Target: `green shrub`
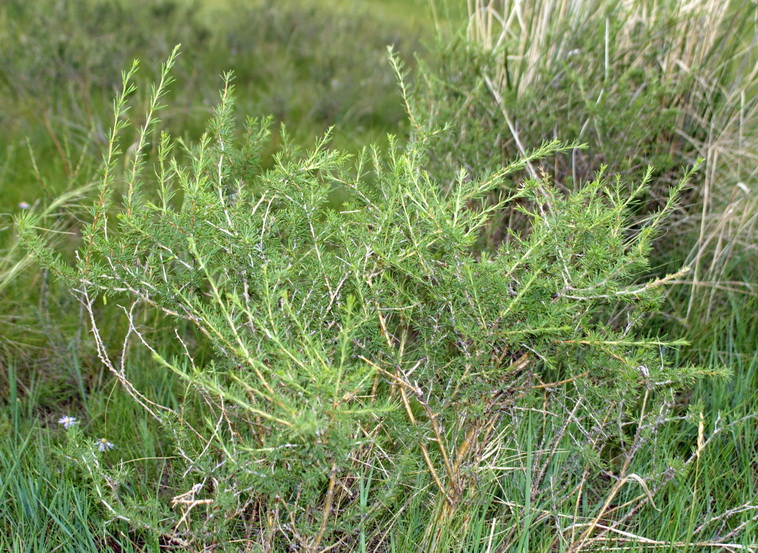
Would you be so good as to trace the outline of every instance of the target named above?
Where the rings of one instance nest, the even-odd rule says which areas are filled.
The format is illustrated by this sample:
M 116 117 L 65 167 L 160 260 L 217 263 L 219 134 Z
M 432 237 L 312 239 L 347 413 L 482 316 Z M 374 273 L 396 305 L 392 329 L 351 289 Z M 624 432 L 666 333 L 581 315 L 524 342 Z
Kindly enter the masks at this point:
M 176 457 L 172 473 L 173 498 L 146 499 L 132 489 L 126 464 L 110 465 L 88 446 L 70 443 L 70 458 L 77 459 L 108 513 L 185 549 L 256 547 L 263 551 L 385 549 L 394 544 L 393 532 L 418 515 L 421 527 L 407 537 L 420 547 L 442 551 L 471 532 L 470 508 L 487 489 L 508 506 L 517 501 L 522 512 L 482 509 L 483 520 L 514 530 L 498 534 L 502 547 L 529 546 L 529 535 L 540 536 L 545 548 L 558 537 L 573 548 L 607 534 L 606 516 L 623 527 L 689 462 L 656 442 L 676 403 L 676 393 L 705 372 L 672 365 L 664 348 L 681 343 L 636 334 L 641 316 L 659 307 L 664 279 L 634 284 L 648 269 L 651 241 L 687 179 L 674 187 L 664 207 L 640 227 L 629 227 L 629 207 L 649 185 L 649 174 L 629 197 L 619 179 L 597 178 L 569 194 L 559 193 L 546 175 L 527 181 L 492 204 L 483 203 L 509 176 L 568 147 L 552 141 L 512 163 L 472 179 L 463 170 L 445 190 L 425 170 L 434 132 L 416 112 L 409 115 L 417 136 L 406 148 L 391 140 L 386 154 L 375 149 L 355 157 L 327 148 L 328 134 L 306 153 L 285 140 L 270 170 L 261 167 L 261 153 L 268 148 L 269 119 L 248 119 L 244 136 L 236 136 L 231 78 L 227 77 L 215 115 L 202 139 L 190 144 L 155 131 L 156 116 L 168 84 L 173 55 L 164 69 L 124 172 L 120 145 L 134 70 L 126 73 L 97 195 L 72 267 L 47 245 L 33 212 L 19 218 L 19 233 L 44 266 L 64 279 L 87 311 L 101 360 L 134 399 L 167 429 Z M 134 343 L 152 352 L 152 370 L 173 372 L 186 384 L 181 408 L 165 407 L 135 388 L 124 368 Z M 501 210 L 518 207 L 530 224 L 495 252 L 478 252 L 479 234 Z M 98 322 L 115 304 L 129 325 L 120 352 Z M 142 313 L 161 314 L 166 325 L 145 326 Z M 155 141 L 158 159 L 148 166 L 146 152 Z M 331 200 L 337 191 L 348 199 L 337 208 Z M 175 354 L 161 345 L 173 339 Z M 402 514 L 412 502 L 416 514 Z

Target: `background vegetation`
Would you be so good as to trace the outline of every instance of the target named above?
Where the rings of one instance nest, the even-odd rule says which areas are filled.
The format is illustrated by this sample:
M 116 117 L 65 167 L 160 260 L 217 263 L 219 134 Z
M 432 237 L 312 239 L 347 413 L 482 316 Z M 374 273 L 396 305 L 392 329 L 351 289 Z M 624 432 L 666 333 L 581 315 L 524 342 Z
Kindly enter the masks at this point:
M 758 530 L 758 401 L 758 306 L 756 300 L 756 3 L 642 2 L 342 2 L 268 1 L 30 2 L 8 0 L 0 12 L 0 297 L 0 549 L 12 551 L 156 551 L 168 547 L 202 550 L 354 549 L 392 551 L 577 551 L 581 549 L 756 550 Z M 232 493 L 213 510 L 200 503 L 194 516 L 182 518 L 193 500 L 214 497 L 212 487 L 195 489 L 184 452 L 212 447 L 207 459 L 244 455 L 246 442 L 225 441 L 235 432 L 257 436 L 240 417 L 221 433 L 213 432 L 226 401 L 241 400 L 233 383 L 194 376 L 176 363 L 184 347 L 171 336 L 175 327 L 192 350 L 194 362 L 219 373 L 219 344 L 192 330 L 192 320 L 172 322 L 147 309 L 125 320 L 118 293 L 87 308 L 52 274 L 71 263 L 103 186 L 102 159 L 110 145 L 121 151 L 112 162 L 116 198 L 128 189 L 130 169 L 145 162 L 146 195 L 136 204 L 149 214 L 154 163 L 162 158 L 157 134 L 141 149 L 138 141 L 165 61 L 176 43 L 184 43 L 151 130 L 171 132 L 177 144 L 197 144 L 214 114 L 223 71 L 234 70 L 236 114 L 274 117 L 270 135 L 244 132 L 243 118 L 217 112 L 211 137 L 223 129 L 241 161 L 228 171 L 273 176 L 301 169 L 319 136 L 334 124 L 328 148 L 319 149 L 318 210 L 340 209 L 345 200 L 381 213 L 315 221 L 330 250 L 345 227 L 344 244 L 392 244 L 390 229 L 419 237 L 419 267 L 388 246 L 384 255 L 396 264 L 382 291 L 365 291 L 366 275 L 353 282 L 355 328 L 323 319 L 358 335 L 388 389 L 355 391 L 376 397 L 389 411 L 343 412 L 336 439 L 342 449 L 285 461 L 312 473 L 309 490 L 267 490 L 257 498 Z M 587 225 L 586 243 L 606 244 L 591 266 L 571 265 L 576 288 L 609 298 L 580 308 L 566 299 L 535 319 L 535 297 L 517 292 L 512 330 L 531 337 L 520 341 L 474 329 L 508 292 L 480 264 L 489 257 L 505 266 L 522 257 L 529 269 L 556 262 L 555 250 L 572 255 L 574 231 L 559 239 L 540 225 Z M 437 389 L 460 377 L 456 343 L 437 342 L 440 320 L 425 318 L 449 305 L 471 323 L 446 322 L 515 370 L 505 383 L 477 380 L 466 397 L 442 394 L 413 398 L 418 381 Z M 114 102 L 133 57 L 143 60 L 120 139 L 110 140 Z M 405 305 L 426 304 L 430 312 L 387 319 L 383 333 L 372 335 L 382 314 L 366 298 Z M 535 337 L 557 320 L 583 332 L 560 337 L 581 344 L 556 351 Z M 416 202 L 436 202 L 435 210 L 391 207 L 415 175 L 428 175 Z M 517 278 L 548 296 L 561 290 L 561 276 L 526 272 Z M 454 471 L 446 471 L 445 452 L 459 452 L 473 427 L 482 441 Z M 471 273 L 471 284 L 458 290 L 443 267 L 454 251 Z M 340 280 L 340 257 L 291 281 Z M 340 486 L 343 518 L 321 527 L 331 486 Z M 187 417 L 177 422 L 154 417 L 134 400 L 136 394 Z M 385 48 L 389 43 L 409 65 L 403 97 Z M 634 371 L 642 365 L 676 381 L 647 391 Z M 174 370 L 166 370 L 151 352 L 122 342 L 135 327 Z M 400 377 L 433 351 L 440 355 L 440 372 Z M 668 192 L 699 157 L 706 162 L 675 202 Z M 634 319 L 633 333 L 639 345 L 608 345 L 621 322 Z M 343 430 L 355 424 L 384 436 L 368 449 Z M 642 289 L 636 318 L 616 300 L 618 291 Z M 361 173 L 342 156 L 376 144 Z M 199 463 L 201 473 L 239 484 L 237 472 Z M 302 224 L 284 195 L 280 218 L 291 222 L 294 242 Z M 28 242 L 45 262 L 40 269 L 13 224 L 22 214 Z M 435 247 L 434 227 L 449 224 L 448 254 Z M 328 335 L 302 354 L 315 360 L 335 344 Z M 197 149 L 178 155 L 187 175 L 197 174 Z M 340 478 L 330 477 L 331 455 L 354 463 Z M 42 230 L 65 264 L 48 258 L 34 231 Z M 535 349 L 543 365 L 520 366 L 524 343 Z M 472 422 L 485 411 L 495 421 L 489 434 Z M 385 339 L 409 336 L 407 358 Z M 586 149 L 540 145 L 552 139 L 588 144 Z M 687 264 L 692 270 L 667 279 L 666 294 L 657 292 L 662 278 Z M 496 390 L 512 394 L 495 405 L 481 399 Z M 308 333 L 289 329 L 292 353 Z M 253 190 L 236 205 L 252 208 L 261 197 Z M 446 200 L 468 189 L 462 212 Z M 81 421 L 65 432 L 57 421 L 65 414 Z M 530 247 L 543 236 L 552 236 L 552 250 Z M 548 192 L 554 220 L 538 211 Z M 314 325 L 314 313 L 327 307 L 317 304 L 300 319 Z M 442 264 L 434 277 L 425 274 L 424 261 Z M 597 387 L 581 385 L 586 371 L 598 376 Z M 212 273 L 197 289 L 212 289 L 218 274 Z M 648 186 L 639 187 L 649 163 L 654 167 Z M 219 295 L 201 313 L 226 306 Z M 602 189 L 619 203 L 596 203 Z M 95 444 L 102 438 L 116 445 L 100 453 Z M 202 440 L 181 433 L 186 420 Z M 596 416 L 612 411 L 616 427 Z M 225 282 L 229 298 L 241 283 Z M 485 371 L 493 359 L 475 356 Z M 308 287 L 288 288 L 289 299 Z M 308 499 L 279 502 L 287 494 Z M 605 180 L 594 176 L 606 164 Z

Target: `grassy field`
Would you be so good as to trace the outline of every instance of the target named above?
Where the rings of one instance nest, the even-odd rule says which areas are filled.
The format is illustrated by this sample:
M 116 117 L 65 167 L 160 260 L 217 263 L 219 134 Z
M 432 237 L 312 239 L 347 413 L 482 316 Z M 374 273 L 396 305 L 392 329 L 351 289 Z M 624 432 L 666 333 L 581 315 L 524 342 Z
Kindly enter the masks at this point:
M 0 5 L 0 253 L 0 552 L 302 551 L 637 551 L 758 551 L 758 347 L 756 85 L 756 4 L 734 0 L 708 24 L 680 12 L 681 2 L 657 21 L 648 11 L 615 21 L 621 2 L 591 2 L 584 27 L 560 28 L 577 2 L 530 2 L 535 10 L 520 12 L 508 2 L 239 0 L 53 1 L 8 0 Z M 20 238 L 17 222 L 28 214 L 63 262 L 72 266 L 87 237 L 109 146 L 122 150 L 111 166 L 123 198 L 135 160 L 146 159 L 145 188 L 161 179 L 151 165 L 163 155 L 156 135 L 144 149 L 138 144 L 164 60 L 182 43 L 155 129 L 172 133 L 179 162 L 188 162 L 213 116 L 226 71 L 233 71 L 237 117 L 228 137 L 243 136 L 244 116 L 272 117 L 270 140 L 261 142 L 259 177 L 277 166 L 281 149 L 299 161 L 332 126 L 329 148 L 346 152 L 369 167 L 336 176 L 319 223 L 329 222 L 329 210 L 353 200 L 351 178 L 382 188 L 400 174 L 418 186 L 430 174 L 443 192 L 429 194 L 438 209 L 462 165 L 469 171 L 463 183 L 487 181 L 501 166 L 553 139 L 589 143 L 589 149 L 568 148 L 526 165 L 465 206 L 475 212 L 515 190 L 541 167 L 551 177 L 559 196 L 579 189 L 604 164 L 633 188 L 650 162 L 656 165 L 652 186 L 632 205 L 631 223 L 618 223 L 629 245 L 662 206 L 687 165 L 706 159 L 650 248 L 651 265 L 634 276 L 650 283 L 688 263 L 694 271 L 669 279 L 664 295 L 643 301 L 634 340 L 655 342 L 661 364 L 703 375 L 660 400 L 658 418 L 648 410 L 648 394 L 611 399 L 581 395 L 582 359 L 601 375 L 605 369 L 584 349 L 543 352 L 544 370 L 510 382 L 498 394 L 529 390 L 498 413 L 475 462 L 450 469 L 443 443 L 447 438 L 458 453 L 470 441 L 450 419 L 438 429 L 431 399 L 410 405 L 405 393 L 413 381 L 382 372 L 370 394 L 386 391 L 396 412 L 424 422 L 431 438 L 426 442 L 409 432 L 392 443 L 390 430 L 378 430 L 356 448 L 344 478 L 312 482 L 317 506 L 287 513 L 289 498 L 247 504 L 222 526 L 208 503 L 193 503 L 198 491 L 227 508 L 215 482 L 189 494 L 178 425 L 152 415 L 134 395 L 186 416 L 204 437 L 198 449 L 224 458 L 222 406 L 233 394 L 214 396 L 212 376 L 201 386 L 157 361 L 182 356 L 183 345 L 211 375 L 219 362 L 210 338 L 156 310 L 139 308 L 136 317 L 156 351 L 141 349 L 124 316 L 125 295 L 100 296 L 90 312 Z M 513 247 L 506 230 L 516 229 L 535 199 L 494 215 L 469 254 L 478 261 Z M 141 60 L 123 134 L 112 141 L 114 99 L 134 58 Z M 609 301 L 582 321 L 615 331 L 627 309 Z M 405 64 L 405 97 L 386 50 L 389 44 Z M 400 305 L 381 322 L 382 340 L 406 307 Z M 396 339 L 402 349 L 429 329 L 415 329 Z M 687 59 L 702 72 L 680 78 L 675 70 Z M 428 163 L 406 175 L 399 159 L 413 168 L 416 153 Z M 598 354 L 611 366 L 620 354 L 610 346 Z M 614 51 L 608 33 L 614 20 L 620 41 Z M 408 115 L 408 108 L 434 125 L 430 130 Z M 482 277 L 482 293 L 500 288 Z M 121 379 L 103 361 L 104 355 L 119 367 Z M 516 326 L 533 315 L 512 314 Z M 69 429 L 59 421 L 76 417 Z

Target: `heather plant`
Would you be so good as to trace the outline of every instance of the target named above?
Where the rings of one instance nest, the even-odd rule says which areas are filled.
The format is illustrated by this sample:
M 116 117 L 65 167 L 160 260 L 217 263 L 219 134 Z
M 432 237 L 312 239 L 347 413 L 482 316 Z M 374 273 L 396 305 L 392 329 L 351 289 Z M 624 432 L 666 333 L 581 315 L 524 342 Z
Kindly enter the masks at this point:
M 692 454 L 683 458 L 660 442 L 661 430 L 675 418 L 676 394 L 704 375 L 724 372 L 675 365 L 667 351 L 683 343 L 639 334 L 639 320 L 659 307 L 664 283 L 680 274 L 644 282 L 652 241 L 691 173 L 672 189 L 666 203 L 641 224 L 630 225 L 630 208 L 650 184 L 650 170 L 629 195 L 623 182 L 601 173 L 569 194 L 561 193 L 543 170 L 492 202 L 508 178 L 574 147 L 551 141 L 503 166 L 473 176 L 462 170 L 443 187 L 426 170 L 437 130 L 417 111 L 401 77 L 400 83 L 415 137 L 406 146 L 391 138 L 386 153 L 375 147 L 353 158 L 328 146 L 328 133 L 306 152 L 285 138 L 270 168 L 264 168 L 261 155 L 269 148 L 270 120 L 249 118 L 241 135 L 236 132 L 232 76 L 226 75 L 220 101 L 204 135 L 196 143 L 174 138 L 156 127 L 177 51 L 164 66 L 127 159 L 121 148 L 136 65 L 124 75 L 96 195 L 72 266 L 51 248 L 34 212 L 19 217 L 18 232 L 43 265 L 66 283 L 85 308 L 100 359 L 134 401 L 165 430 L 173 450 L 169 495 L 146 500 L 130 486 L 132 465 L 116 463 L 105 438 L 100 452 L 73 427 L 63 454 L 79 468 L 109 516 L 184 550 L 219 548 L 271 551 L 385 550 L 396 545 L 396 528 L 418 547 L 440 552 L 470 540 L 484 548 L 470 507 L 489 493 L 491 505 L 480 510 L 481 524 L 492 525 L 500 549 L 529 548 L 530 538 L 574 552 L 595 543 L 612 543 L 636 516 L 650 507 L 675 476 L 690 468 L 708 441 L 702 416 L 692 412 L 700 433 Z M 150 371 L 171 373 L 183 382 L 182 399 L 172 407 L 136 387 L 127 369 L 137 347 L 149 352 Z M 481 251 L 479 236 L 495 216 L 512 207 L 529 222 L 498 249 Z M 121 312 L 127 331 L 114 339 L 100 321 L 111 309 Z

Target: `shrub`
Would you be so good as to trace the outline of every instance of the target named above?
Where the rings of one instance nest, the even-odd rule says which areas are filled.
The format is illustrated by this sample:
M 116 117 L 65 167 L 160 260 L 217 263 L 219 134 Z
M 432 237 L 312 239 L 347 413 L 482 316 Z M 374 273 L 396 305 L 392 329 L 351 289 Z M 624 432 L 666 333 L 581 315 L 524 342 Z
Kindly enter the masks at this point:
M 355 159 L 327 147 L 328 134 L 306 153 L 285 140 L 270 170 L 261 168 L 261 153 L 268 147 L 269 119 L 248 119 L 243 137 L 235 134 L 233 89 L 228 75 L 208 132 L 192 145 L 155 132 L 156 117 L 175 56 L 165 65 L 125 173 L 120 173 L 119 135 L 124 129 L 134 70 L 125 74 L 98 193 L 72 267 L 47 246 L 32 212 L 19 219 L 19 232 L 43 264 L 66 281 L 87 310 L 101 360 L 141 406 L 167 428 L 177 459 L 172 468 L 173 499 L 147 501 L 130 489 L 127 465 L 111 466 L 71 444 L 72 452 L 95 482 L 94 492 L 111 514 L 188 550 L 238 543 L 263 550 L 386 549 L 411 515 L 401 515 L 412 502 L 421 514 L 417 545 L 442 551 L 450 539 L 464 539 L 471 527 L 470 508 L 487 490 L 507 505 L 520 501 L 521 514 L 483 509 L 483 518 L 514 530 L 498 534 L 503 548 L 539 535 L 546 545 L 557 538 L 574 548 L 608 533 L 597 525 L 613 513 L 612 524 L 625 525 L 689 462 L 656 442 L 680 391 L 704 371 L 672 365 L 664 348 L 681 343 L 636 334 L 641 315 L 658 308 L 664 279 L 632 284 L 647 268 L 651 241 L 687 179 L 674 188 L 665 206 L 638 229 L 627 225 L 633 200 L 619 180 L 599 176 L 570 194 L 560 194 L 545 173 L 530 179 L 492 204 L 482 202 L 512 174 L 568 147 L 552 141 L 509 164 L 472 179 L 463 170 L 444 191 L 425 169 L 434 130 L 411 111 L 416 137 L 405 148 L 392 138 L 387 152 L 366 151 Z M 155 371 L 172 371 L 186 383 L 183 407 L 171 410 L 134 388 L 124 368 L 133 342 L 150 350 Z M 478 252 L 479 233 L 500 210 L 518 207 L 530 224 L 495 252 Z M 121 309 L 129 327 L 119 355 L 99 324 L 98 298 Z M 162 314 L 167 326 L 150 329 L 141 322 L 141 312 Z M 150 140 L 158 143 L 152 172 L 146 154 Z M 348 199 L 336 208 L 331 200 L 336 191 Z M 644 194 L 650 172 L 634 192 Z M 634 484 L 644 489 L 641 495 L 625 491 Z

